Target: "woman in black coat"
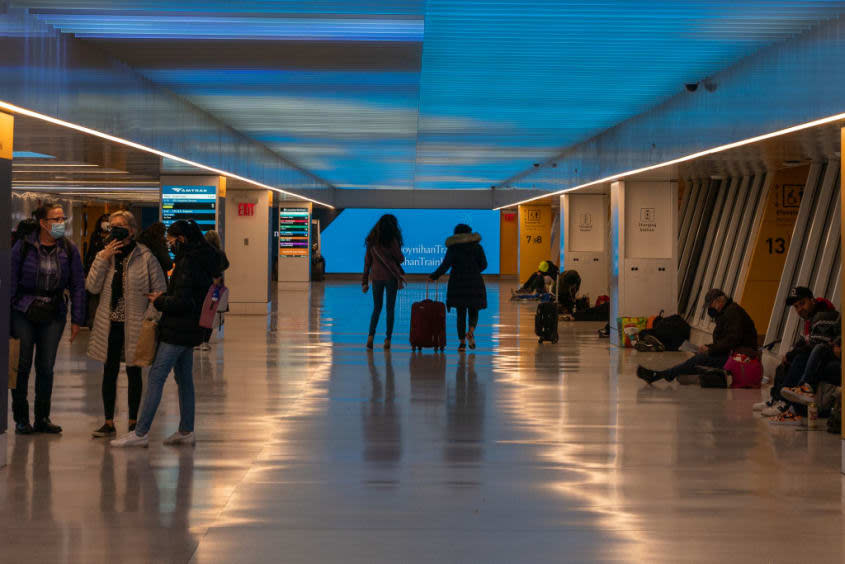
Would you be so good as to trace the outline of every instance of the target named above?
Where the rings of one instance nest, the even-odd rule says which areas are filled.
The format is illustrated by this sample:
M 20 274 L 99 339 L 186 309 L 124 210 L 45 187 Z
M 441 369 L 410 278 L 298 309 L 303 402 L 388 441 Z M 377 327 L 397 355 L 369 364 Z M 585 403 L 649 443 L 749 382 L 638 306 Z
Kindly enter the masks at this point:
M 454 234 L 446 240 L 447 252 L 439 268 L 429 278 L 436 280 L 451 268 L 447 292 L 447 309 L 457 308 L 457 327 L 460 344 L 458 350 L 464 351 L 468 342 L 470 349 L 476 348 L 474 333 L 478 322 L 479 310 L 487 308 L 486 288 L 481 274 L 487 267 L 487 260 L 483 249 L 480 244 L 481 236 L 465 224 L 458 224 L 454 230 Z M 467 331 L 467 316 L 469 328 Z

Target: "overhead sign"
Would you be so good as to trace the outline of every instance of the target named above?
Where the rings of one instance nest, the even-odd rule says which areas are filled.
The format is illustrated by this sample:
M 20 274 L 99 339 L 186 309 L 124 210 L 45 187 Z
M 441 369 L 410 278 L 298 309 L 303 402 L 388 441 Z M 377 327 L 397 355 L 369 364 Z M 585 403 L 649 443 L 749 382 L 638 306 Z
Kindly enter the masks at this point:
M 181 219 L 187 220 L 192 219 L 198 224 L 203 233 L 216 228 L 217 187 L 210 185 L 163 185 L 162 190 L 162 220 L 166 227 Z
M 281 257 L 309 257 L 309 242 L 310 212 L 308 208 L 280 208 L 279 237 L 279 253 Z

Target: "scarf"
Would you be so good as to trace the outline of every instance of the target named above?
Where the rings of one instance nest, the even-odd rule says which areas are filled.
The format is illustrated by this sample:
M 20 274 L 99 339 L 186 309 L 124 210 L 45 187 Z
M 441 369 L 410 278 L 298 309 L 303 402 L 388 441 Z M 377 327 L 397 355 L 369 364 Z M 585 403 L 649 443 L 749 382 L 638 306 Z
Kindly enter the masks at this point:
M 111 287 L 111 310 L 114 311 L 118 306 L 120 300 L 123 296 L 124 292 L 124 272 L 128 257 L 134 249 L 137 244 L 132 240 L 118 251 L 114 256 L 115 270 Z

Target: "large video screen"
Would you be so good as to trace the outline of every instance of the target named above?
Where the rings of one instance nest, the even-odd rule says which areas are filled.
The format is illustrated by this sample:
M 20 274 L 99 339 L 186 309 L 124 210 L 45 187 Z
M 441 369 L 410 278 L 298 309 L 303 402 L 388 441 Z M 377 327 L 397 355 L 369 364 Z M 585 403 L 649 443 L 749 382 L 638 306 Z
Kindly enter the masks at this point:
M 404 239 L 403 253 L 406 258 L 403 268 L 408 274 L 427 274 L 433 272 L 439 265 L 446 251 L 445 241 L 453 232 L 454 226 L 459 223 L 466 223 L 482 236 L 482 242 L 489 264 L 484 274 L 499 274 L 499 260 L 500 234 L 499 212 L 486 210 L 429 210 L 411 209 L 395 210 L 373 209 L 346 209 L 324 229 L 321 238 L 321 251 L 326 261 L 326 272 L 331 273 L 359 273 L 363 271 L 365 251 L 364 239 L 382 214 L 391 213 L 397 217 Z

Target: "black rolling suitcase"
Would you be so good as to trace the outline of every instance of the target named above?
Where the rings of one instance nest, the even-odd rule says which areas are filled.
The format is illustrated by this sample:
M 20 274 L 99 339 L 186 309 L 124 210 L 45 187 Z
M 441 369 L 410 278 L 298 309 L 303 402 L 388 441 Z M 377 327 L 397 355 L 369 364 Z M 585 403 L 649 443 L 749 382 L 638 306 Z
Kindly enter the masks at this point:
M 554 299 L 551 301 L 538 304 L 535 316 L 535 332 L 538 337 L 538 342 L 542 344 L 545 340 L 556 344 L 559 339 L 558 330 L 559 310 L 557 301 L 559 274 L 555 284 Z

